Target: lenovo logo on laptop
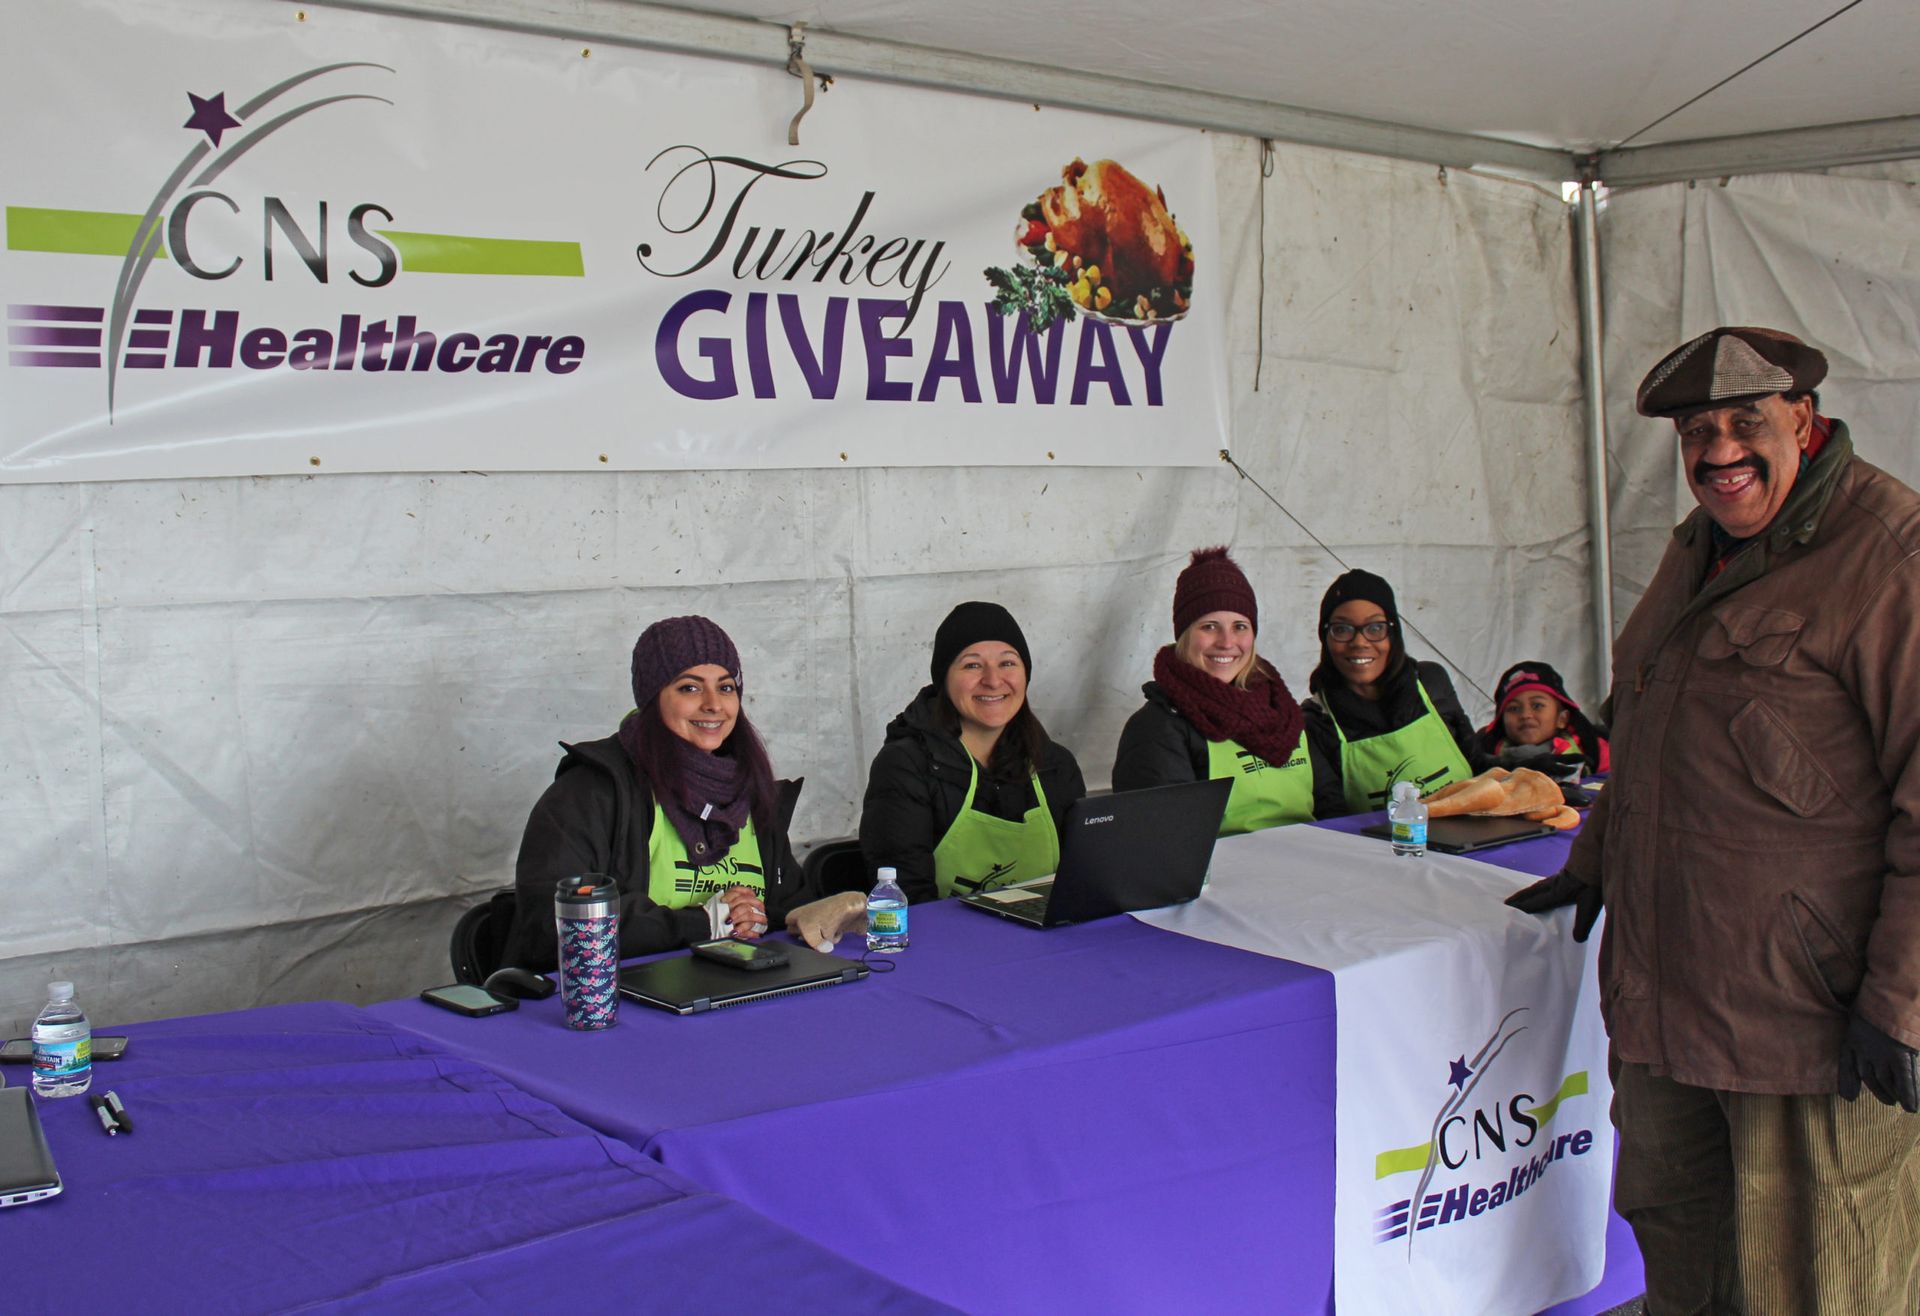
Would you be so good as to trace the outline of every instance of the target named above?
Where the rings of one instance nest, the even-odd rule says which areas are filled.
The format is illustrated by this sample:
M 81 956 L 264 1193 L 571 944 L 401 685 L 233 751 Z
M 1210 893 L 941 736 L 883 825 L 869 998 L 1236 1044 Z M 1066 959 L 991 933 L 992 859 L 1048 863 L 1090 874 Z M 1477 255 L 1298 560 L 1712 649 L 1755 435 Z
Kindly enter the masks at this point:
M 1100 816 L 1090 817 L 1083 820 L 1083 826 L 1091 826 L 1110 822 L 1114 820 L 1115 815 L 1110 814 Z

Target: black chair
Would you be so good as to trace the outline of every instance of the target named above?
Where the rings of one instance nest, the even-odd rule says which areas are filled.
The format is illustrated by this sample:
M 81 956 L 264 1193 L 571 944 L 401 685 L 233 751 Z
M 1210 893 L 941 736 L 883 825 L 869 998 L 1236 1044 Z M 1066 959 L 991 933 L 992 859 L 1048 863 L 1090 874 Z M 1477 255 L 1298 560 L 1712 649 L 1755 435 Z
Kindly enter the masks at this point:
M 496 892 L 483 903 L 464 912 L 457 922 L 451 937 L 450 958 L 456 982 L 479 985 L 496 969 L 501 966 L 507 935 L 516 911 L 515 888 L 508 887 Z
M 872 884 L 857 838 L 844 837 L 821 842 L 808 852 L 803 862 L 803 877 L 816 885 L 822 896 L 846 892 L 868 893 Z

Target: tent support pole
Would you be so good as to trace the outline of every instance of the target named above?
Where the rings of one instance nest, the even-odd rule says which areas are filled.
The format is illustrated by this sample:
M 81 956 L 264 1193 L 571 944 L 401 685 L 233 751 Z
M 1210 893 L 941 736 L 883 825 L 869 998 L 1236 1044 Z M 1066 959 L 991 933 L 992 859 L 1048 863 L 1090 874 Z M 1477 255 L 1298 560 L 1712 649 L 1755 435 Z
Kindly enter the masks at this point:
M 1582 338 L 1582 366 L 1587 457 L 1592 609 L 1599 698 L 1610 690 L 1613 640 L 1611 543 L 1600 281 L 1601 276 L 1595 181 L 1590 167 L 1583 169 L 1577 201 L 1575 253 Z

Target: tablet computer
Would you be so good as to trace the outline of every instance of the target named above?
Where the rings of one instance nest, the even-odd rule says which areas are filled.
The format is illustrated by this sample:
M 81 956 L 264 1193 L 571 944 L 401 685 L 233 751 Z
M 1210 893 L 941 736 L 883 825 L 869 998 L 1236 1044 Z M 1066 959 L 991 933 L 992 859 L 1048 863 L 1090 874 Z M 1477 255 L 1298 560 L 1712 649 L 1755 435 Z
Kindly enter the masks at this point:
M 1441 853 L 1462 854 L 1555 834 L 1556 829 L 1521 817 L 1490 817 L 1463 815 L 1429 820 L 1427 849 Z M 1391 825 L 1383 822 L 1360 829 L 1362 835 L 1391 840 Z

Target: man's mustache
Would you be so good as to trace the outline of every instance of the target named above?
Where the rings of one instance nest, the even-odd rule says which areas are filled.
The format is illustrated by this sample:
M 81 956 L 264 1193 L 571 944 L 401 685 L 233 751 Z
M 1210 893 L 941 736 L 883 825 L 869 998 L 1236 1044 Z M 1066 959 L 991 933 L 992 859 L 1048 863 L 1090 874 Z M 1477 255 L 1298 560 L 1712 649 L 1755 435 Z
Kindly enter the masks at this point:
M 1702 460 L 1696 463 L 1692 473 L 1695 484 L 1704 485 L 1714 474 L 1746 468 L 1752 468 L 1761 482 L 1767 481 L 1771 467 L 1765 457 L 1753 455 L 1734 462 L 1725 464 L 1715 464 Z

